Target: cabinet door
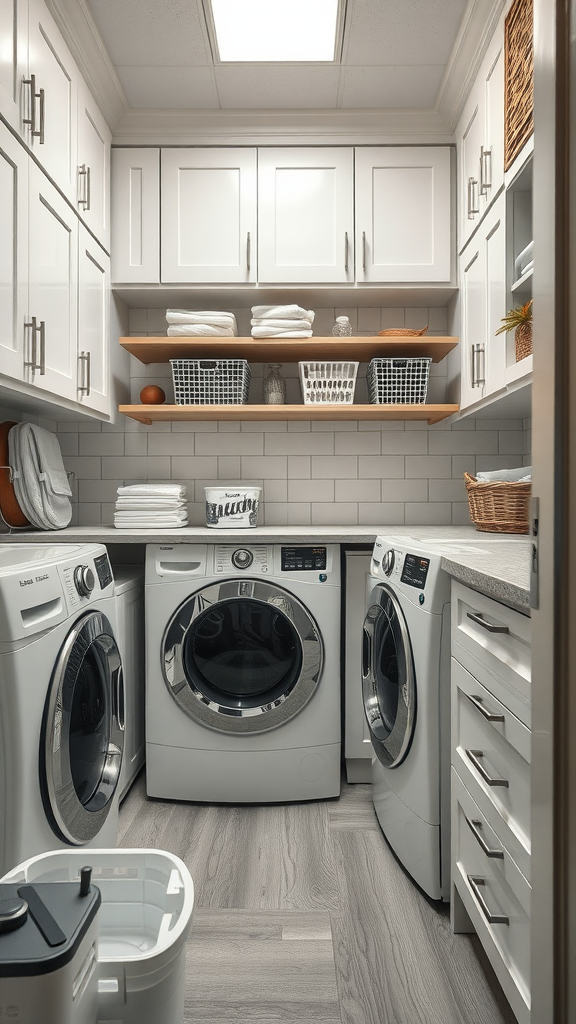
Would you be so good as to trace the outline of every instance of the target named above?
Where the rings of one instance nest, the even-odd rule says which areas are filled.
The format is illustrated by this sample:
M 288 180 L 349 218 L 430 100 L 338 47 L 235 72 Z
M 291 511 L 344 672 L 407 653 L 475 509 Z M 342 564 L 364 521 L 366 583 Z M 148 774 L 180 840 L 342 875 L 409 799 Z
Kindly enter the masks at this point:
M 119 284 L 139 283 L 146 284 L 158 284 L 160 280 L 160 253 L 159 242 L 160 220 L 160 174 L 158 149 L 111 149 L 111 191 L 112 281 Z
M 108 256 L 83 226 L 79 225 L 78 297 L 78 399 L 83 406 L 106 414 L 110 414 L 109 309 L 110 277 L 110 261 Z
M 28 321 L 35 317 L 37 329 L 32 346 L 32 381 L 36 387 L 71 400 L 77 400 L 77 298 L 78 220 L 74 212 L 35 164 L 30 164 L 29 246 L 29 284 Z
M 450 151 L 448 147 L 373 147 L 356 150 L 356 278 L 358 282 L 429 282 L 450 280 Z
M 161 279 L 163 283 L 251 283 L 256 281 L 256 149 L 221 149 L 163 149 L 161 153 Z
M 482 236 L 484 245 L 486 322 L 486 394 L 491 395 L 506 387 L 506 334 L 496 336 L 496 332 L 502 325 L 501 321 L 506 312 L 506 249 L 505 226 L 505 196 L 502 194 L 488 213 L 482 226 Z
M 484 141 L 481 154 L 480 179 L 480 187 L 481 209 L 486 208 L 498 194 L 504 183 L 504 47 L 502 33 L 498 33 L 492 43 L 485 61 L 482 82 L 484 97 Z
M 483 244 L 479 244 L 471 244 L 460 258 L 461 266 L 460 278 L 461 298 L 461 390 L 460 405 L 462 410 L 484 398 L 485 354 L 485 276 L 483 254 Z
M 43 167 L 72 202 L 76 200 L 77 90 L 79 73 L 70 53 L 42 0 L 30 0 L 29 27 L 29 71 L 34 77 L 36 94 L 33 102 L 36 134 L 29 128 L 25 138 Z
M 480 178 L 480 155 L 484 140 L 484 111 L 482 90 L 476 85 L 461 122 L 462 127 L 459 136 L 459 159 L 460 165 L 459 188 L 460 226 L 459 251 L 463 248 L 479 223 L 481 215 Z
M 0 4 L 0 113 L 12 127 L 20 133 L 23 129 L 21 108 L 23 80 L 27 78 L 28 28 L 28 0 L 6 0 Z
M 28 217 L 28 167 L 29 159 L 24 149 L 4 125 L 0 123 L 0 221 L 2 233 L 2 244 L 0 248 L 0 373 L 20 380 L 24 378 L 25 322 L 27 291 Z
M 311 147 L 307 148 L 264 149 L 258 150 L 258 278 L 261 283 L 344 283 L 353 281 L 353 149 Z
M 85 84 L 82 80 L 79 84 L 78 101 L 78 143 L 77 166 L 77 190 L 76 201 L 79 214 L 104 247 L 109 249 L 109 205 L 110 147 L 111 135 L 105 120 Z

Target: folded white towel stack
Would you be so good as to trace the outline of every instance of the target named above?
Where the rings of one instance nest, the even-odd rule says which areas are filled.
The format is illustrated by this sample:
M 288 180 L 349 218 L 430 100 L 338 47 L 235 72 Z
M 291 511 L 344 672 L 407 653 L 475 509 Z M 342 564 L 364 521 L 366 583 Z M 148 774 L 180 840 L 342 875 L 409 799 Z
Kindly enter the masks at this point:
M 180 528 L 188 525 L 188 519 L 186 501 L 186 489 L 185 485 L 152 483 L 129 485 L 119 487 L 114 518 L 114 527 L 128 529 Z
M 234 313 L 222 311 L 198 311 L 174 309 L 167 309 L 166 314 L 166 319 L 168 326 L 167 335 L 173 337 L 232 337 L 237 336 L 237 323 Z
M 526 466 L 513 469 L 509 469 L 490 471 L 481 471 L 477 473 L 476 478 L 477 482 L 527 482 L 531 481 L 532 475 L 532 466 Z
M 251 333 L 253 338 L 308 338 L 312 336 L 312 326 L 315 315 L 314 311 L 304 309 L 295 304 L 281 306 L 256 306 L 252 307 Z

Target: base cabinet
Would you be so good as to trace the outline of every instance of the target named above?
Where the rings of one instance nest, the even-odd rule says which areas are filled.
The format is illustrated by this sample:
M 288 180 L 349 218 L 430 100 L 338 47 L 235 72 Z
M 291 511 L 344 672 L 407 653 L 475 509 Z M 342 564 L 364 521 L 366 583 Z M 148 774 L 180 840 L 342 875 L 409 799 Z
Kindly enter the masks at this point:
M 476 932 L 519 1023 L 530 1023 L 530 932 L 531 928 L 530 839 L 531 760 L 530 701 L 530 618 L 453 581 L 451 606 L 452 626 L 452 795 L 451 916 L 454 932 Z

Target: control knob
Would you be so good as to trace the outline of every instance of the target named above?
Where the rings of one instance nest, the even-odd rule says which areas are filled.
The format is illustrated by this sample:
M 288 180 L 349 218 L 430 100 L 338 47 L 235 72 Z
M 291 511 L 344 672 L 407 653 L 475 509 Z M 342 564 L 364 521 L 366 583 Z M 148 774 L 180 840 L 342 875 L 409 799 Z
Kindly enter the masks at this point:
M 385 553 L 382 560 L 382 569 L 386 576 L 391 576 L 394 568 L 395 562 L 395 554 L 393 549 L 388 549 Z
M 247 549 L 238 549 L 233 552 L 231 560 L 233 565 L 237 568 L 242 569 L 246 569 L 253 563 L 253 553 Z
M 94 573 L 90 567 L 85 565 L 78 565 L 74 570 L 74 582 L 77 592 L 82 596 L 89 596 L 94 589 L 95 583 Z

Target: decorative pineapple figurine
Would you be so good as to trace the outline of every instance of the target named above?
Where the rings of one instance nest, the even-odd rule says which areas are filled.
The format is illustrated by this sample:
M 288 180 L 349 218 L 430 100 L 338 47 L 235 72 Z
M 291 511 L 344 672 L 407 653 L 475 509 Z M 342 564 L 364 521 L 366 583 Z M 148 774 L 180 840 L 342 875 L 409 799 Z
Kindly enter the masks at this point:
M 532 306 L 533 299 L 530 299 L 527 303 L 523 305 L 510 310 L 502 320 L 503 326 L 496 331 L 496 335 L 513 330 L 515 330 L 515 353 L 517 362 L 525 358 L 532 353 L 533 349 L 532 342 L 532 321 L 533 317 Z

